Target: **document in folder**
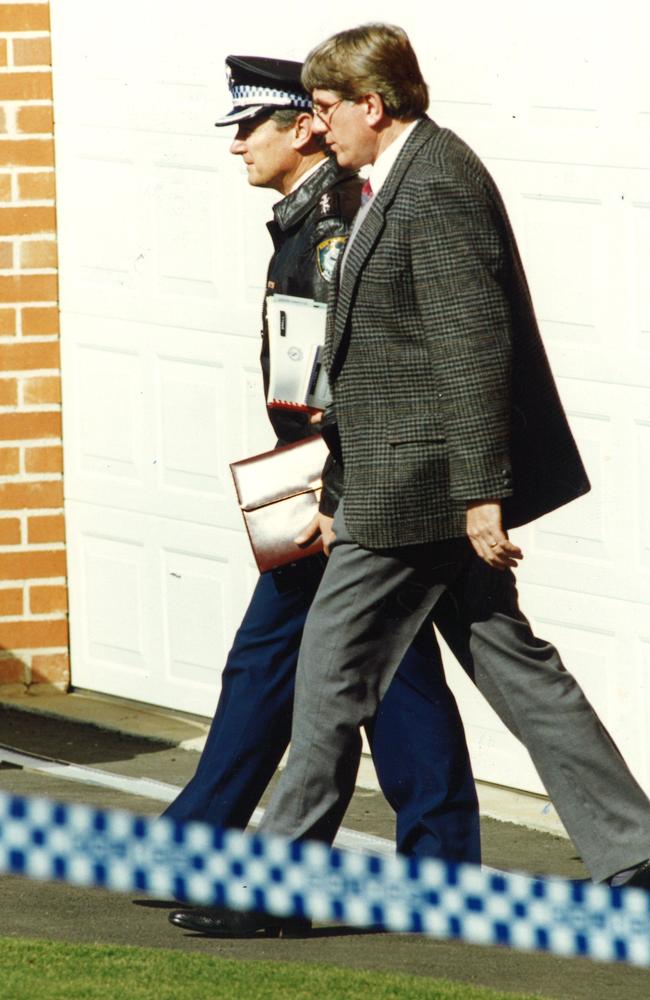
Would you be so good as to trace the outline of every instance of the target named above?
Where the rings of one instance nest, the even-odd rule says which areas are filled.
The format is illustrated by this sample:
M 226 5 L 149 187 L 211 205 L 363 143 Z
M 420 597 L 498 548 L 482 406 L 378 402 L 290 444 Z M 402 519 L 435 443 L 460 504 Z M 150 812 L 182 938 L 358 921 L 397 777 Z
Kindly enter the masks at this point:
M 270 407 L 305 410 L 324 409 L 331 401 L 328 379 L 322 360 L 327 308 L 325 304 L 311 299 L 275 294 L 266 299 L 270 357 L 270 375 L 267 402 Z

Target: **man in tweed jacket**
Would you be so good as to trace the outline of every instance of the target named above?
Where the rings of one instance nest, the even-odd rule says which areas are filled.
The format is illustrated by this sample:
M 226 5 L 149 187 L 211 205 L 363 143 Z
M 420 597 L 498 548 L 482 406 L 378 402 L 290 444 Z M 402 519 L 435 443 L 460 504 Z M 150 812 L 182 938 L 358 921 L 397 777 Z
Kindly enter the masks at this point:
M 473 680 L 513 732 L 523 740 L 593 879 L 650 888 L 650 804 L 553 646 L 535 637 L 518 606 L 513 569 L 523 554 L 508 538 L 506 528 L 526 522 L 585 493 L 590 486 L 559 400 L 542 345 L 516 244 L 501 198 L 484 165 L 459 138 L 426 118 L 427 88 L 405 32 L 387 25 L 369 25 L 334 35 L 311 52 L 302 74 L 326 141 L 345 169 L 371 164 L 369 199 L 359 212 L 339 270 L 337 295 L 330 302 L 326 350 L 345 476 L 344 498 L 333 523 L 337 539 L 304 632 L 296 684 L 291 753 L 262 827 L 265 831 L 331 841 L 352 793 L 359 756 L 359 726 L 372 715 L 408 642 L 434 616 Z

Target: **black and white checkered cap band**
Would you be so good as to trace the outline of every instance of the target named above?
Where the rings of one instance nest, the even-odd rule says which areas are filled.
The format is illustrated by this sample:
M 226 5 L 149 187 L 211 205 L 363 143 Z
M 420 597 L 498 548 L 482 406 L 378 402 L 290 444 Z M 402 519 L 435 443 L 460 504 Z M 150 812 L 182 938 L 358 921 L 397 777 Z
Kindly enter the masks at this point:
M 231 94 L 234 107 L 239 108 L 254 105 L 285 107 L 311 108 L 311 101 L 308 96 L 294 92 L 261 86 L 239 84 L 231 86 Z
M 215 122 L 215 126 L 222 126 L 236 124 L 241 121 L 249 120 L 264 112 L 284 108 L 291 108 L 311 110 L 311 99 L 304 94 L 261 86 L 245 85 L 239 84 L 230 87 L 233 104 L 232 109 L 224 116 Z

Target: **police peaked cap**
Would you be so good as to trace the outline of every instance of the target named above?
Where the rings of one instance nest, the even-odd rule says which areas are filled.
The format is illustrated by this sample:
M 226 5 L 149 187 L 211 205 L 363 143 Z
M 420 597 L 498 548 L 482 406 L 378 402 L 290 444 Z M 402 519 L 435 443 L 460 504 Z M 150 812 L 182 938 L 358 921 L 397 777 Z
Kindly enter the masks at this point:
M 300 82 L 302 66 L 300 62 L 263 57 L 229 55 L 226 60 L 226 73 L 233 106 L 227 114 L 215 122 L 215 126 L 225 126 L 255 117 L 264 112 L 282 109 L 311 110 L 311 98 Z

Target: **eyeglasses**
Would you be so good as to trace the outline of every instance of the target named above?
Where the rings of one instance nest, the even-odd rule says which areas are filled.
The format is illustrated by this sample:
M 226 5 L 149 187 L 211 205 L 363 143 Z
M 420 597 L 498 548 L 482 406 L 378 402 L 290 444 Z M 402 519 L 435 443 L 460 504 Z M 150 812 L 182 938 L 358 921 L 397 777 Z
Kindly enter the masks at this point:
M 341 98 L 328 107 L 324 108 L 316 104 L 312 104 L 312 110 L 315 116 L 318 117 L 325 126 L 330 127 L 335 110 L 343 103 L 353 103 L 345 99 Z

